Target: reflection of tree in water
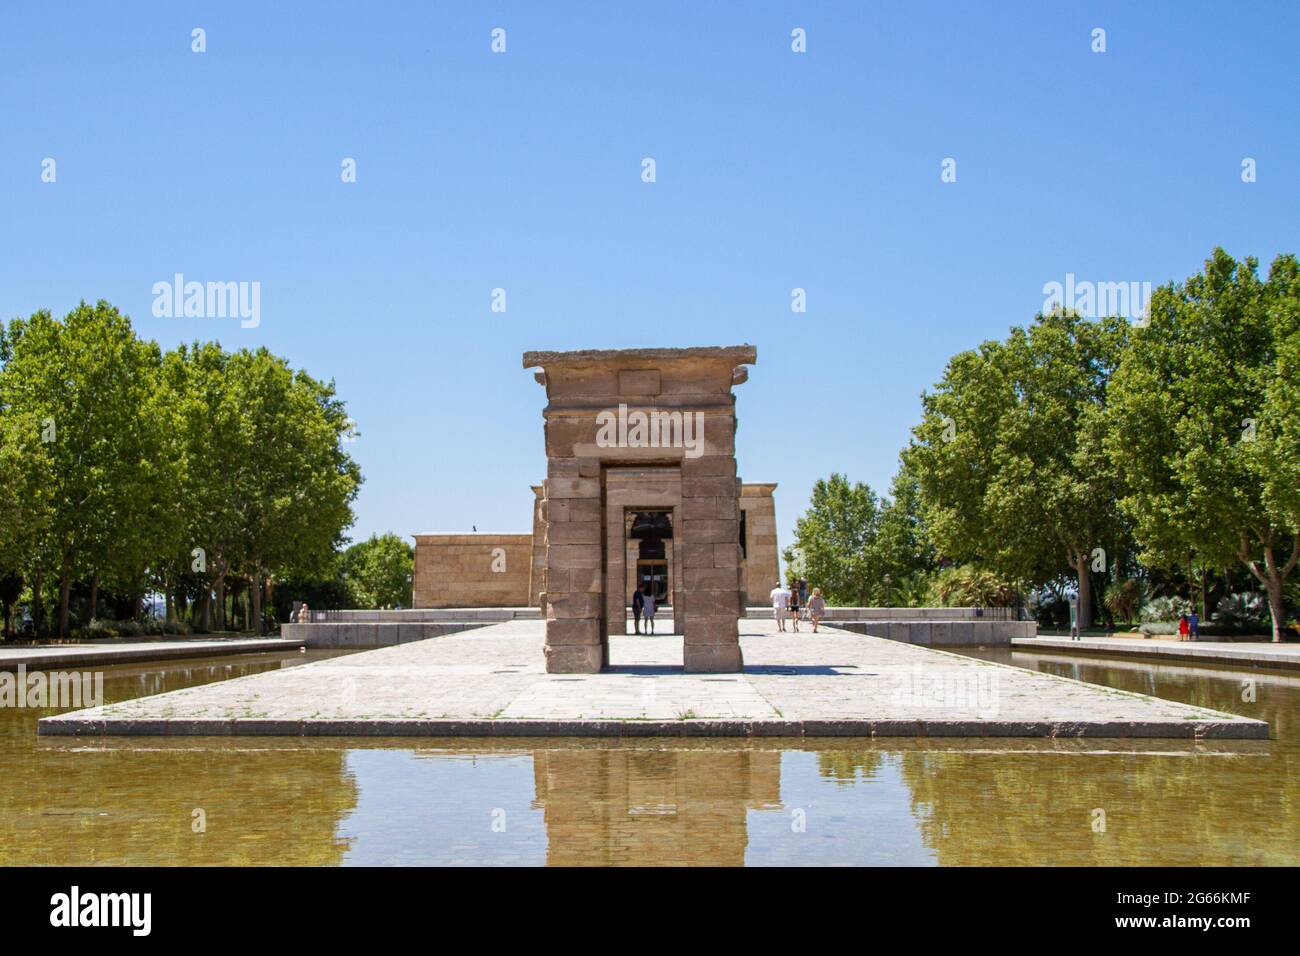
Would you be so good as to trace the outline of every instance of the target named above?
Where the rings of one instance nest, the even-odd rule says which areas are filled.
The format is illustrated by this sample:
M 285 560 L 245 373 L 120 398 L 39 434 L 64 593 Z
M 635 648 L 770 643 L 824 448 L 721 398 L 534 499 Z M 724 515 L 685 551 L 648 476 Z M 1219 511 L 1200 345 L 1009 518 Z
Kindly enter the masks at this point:
M 137 742 L 36 738 L 36 720 L 55 710 L 0 709 L 0 762 L 5 778 L 0 790 L 0 865 L 331 865 L 340 863 L 347 846 L 335 837 L 337 822 L 357 804 L 356 782 L 345 770 L 345 749 L 294 741 L 225 742 L 211 738 L 141 739 Z M 111 702 L 276 668 L 282 662 L 268 659 L 202 661 L 105 668 L 105 698 Z M 207 832 L 192 832 L 193 810 L 205 811 Z
M 1300 789 L 1292 754 L 1218 756 L 1208 752 L 1178 757 L 1196 747 L 1191 741 L 1171 741 L 1149 753 L 1096 754 L 1059 752 L 984 754 L 906 752 L 901 762 L 902 777 L 911 790 L 913 810 L 925 841 L 943 865 L 1222 865 L 1294 863 L 1294 835 L 1300 831 Z M 1106 832 L 1093 832 L 1095 809 L 1105 811 Z M 1097 749 L 1106 749 L 1107 741 L 1095 741 Z
M 548 840 L 548 864 L 562 865 L 743 865 L 747 843 L 747 811 L 780 808 L 780 754 L 774 751 L 702 749 L 698 750 L 594 749 L 539 750 L 534 756 L 536 802 L 544 808 Z
M 864 782 L 874 779 L 877 775 L 882 756 L 880 752 L 870 751 L 818 751 L 816 755 L 819 775 L 845 785 Z
M 1300 714 L 1300 680 L 1294 672 L 1271 674 L 1265 671 L 1232 673 L 1220 670 L 1206 670 L 1190 667 L 1158 667 L 1133 661 L 1113 662 L 1105 665 L 1090 661 L 1070 662 L 1038 661 L 1038 669 L 1042 672 L 1226 712 L 1268 721 L 1272 728 L 1271 735 L 1288 746 L 1294 738 L 1292 731 Z M 1253 682 L 1256 700 L 1248 703 L 1241 698 L 1245 681 Z
M 236 749 L 198 738 L 187 746 L 113 750 L 57 750 L 37 752 L 5 772 L 16 771 L 23 785 L 0 787 L 0 865 L 332 865 L 340 863 L 347 846 L 334 836 L 339 819 L 356 805 L 356 783 L 344 768 L 344 749 Z M 205 811 L 207 833 L 194 833 L 191 828 L 195 807 Z

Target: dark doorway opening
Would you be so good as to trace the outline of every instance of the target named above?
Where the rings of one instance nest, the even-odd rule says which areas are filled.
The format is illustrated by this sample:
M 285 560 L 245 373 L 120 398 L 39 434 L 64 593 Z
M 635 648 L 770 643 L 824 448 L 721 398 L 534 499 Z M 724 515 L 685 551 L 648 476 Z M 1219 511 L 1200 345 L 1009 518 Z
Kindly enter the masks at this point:
M 667 554 L 673 534 L 671 511 L 637 511 L 634 515 L 628 538 L 638 542 L 636 573 L 636 583 L 646 593 L 652 594 L 658 606 L 671 605 L 672 585 Z

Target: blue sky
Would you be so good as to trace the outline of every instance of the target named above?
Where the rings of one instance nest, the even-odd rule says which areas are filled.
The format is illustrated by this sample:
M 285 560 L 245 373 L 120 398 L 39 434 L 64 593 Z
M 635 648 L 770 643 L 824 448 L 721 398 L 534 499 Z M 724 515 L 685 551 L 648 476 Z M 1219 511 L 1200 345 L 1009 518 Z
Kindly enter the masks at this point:
M 740 474 L 776 483 L 783 546 L 816 478 L 838 469 L 885 492 L 920 403 L 951 355 L 1033 319 L 1048 281 L 1168 281 L 1193 273 L 1216 244 L 1239 256 L 1300 251 L 1299 4 L 877 3 L 434 4 L 6 3 L 0 17 L 0 308 L 4 318 L 104 297 L 132 316 L 139 333 L 165 344 L 215 337 L 228 347 L 264 345 L 337 386 L 362 434 L 350 448 L 366 474 L 354 533 L 530 529 L 531 484 L 543 478 L 542 390 L 520 366 L 524 349 L 756 344 L 759 362 L 738 392 Z M 261 325 L 243 330 L 235 319 L 153 317 L 151 286 L 180 272 L 191 280 L 261 282 Z M 806 288 L 807 313 L 791 313 L 791 289 Z M 340 182 L 343 158 L 357 160 L 357 183 Z M 492 54 L 490 32 L 505 28 L 507 53 Z M 807 53 L 791 52 L 793 28 L 807 30 Z M 641 182 L 642 158 L 656 159 L 657 182 Z M 940 182 L 940 164 L 956 159 L 957 182 Z M 1257 161 L 1257 182 L 1241 182 L 1244 157 Z M 207 52 L 191 52 L 193 28 L 206 30 Z M 508 294 L 505 314 L 489 310 L 496 287 Z M 56 159 L 57 181 L 40 181 L 44 158 Z M 1106 29 L 1106 53 L 1091 52 L 1095 27 Z

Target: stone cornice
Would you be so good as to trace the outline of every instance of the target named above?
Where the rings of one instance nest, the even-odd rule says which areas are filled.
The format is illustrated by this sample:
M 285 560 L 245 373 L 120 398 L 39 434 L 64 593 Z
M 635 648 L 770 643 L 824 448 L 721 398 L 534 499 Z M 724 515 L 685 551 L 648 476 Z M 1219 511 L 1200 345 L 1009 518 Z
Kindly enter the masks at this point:
M 687 359 L 727 361 L 734 366 L 756 363 L 756 346 L 745 345 L 675 348 L 662 348 L 554 351 L 528 351 L 523 354 L 523 365 L 524 369 L 557 365 L 570 366 L 584 366 L 610 363 L 669 361 Z

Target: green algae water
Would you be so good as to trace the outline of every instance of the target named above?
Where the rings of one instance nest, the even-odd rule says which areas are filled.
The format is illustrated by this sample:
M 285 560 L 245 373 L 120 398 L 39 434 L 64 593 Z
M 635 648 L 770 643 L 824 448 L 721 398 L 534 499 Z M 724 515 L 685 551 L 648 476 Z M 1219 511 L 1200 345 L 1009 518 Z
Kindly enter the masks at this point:
M 394 741 L 280 738 L 37 738 L 36 720 L 56 711 L 0 708 L 0 863 L 6 865 L 776 865 L 1294 865 L 1300 862 L 1300 672 L 1241 670 L 998 650 L 972 655 L 1267 720 L 1273 739 L 1247 742 L 974 740 L 682 741 Z M 321 655 L 293 652 L 102 668 L 106 701 L 117 701 L 303 663 Z

